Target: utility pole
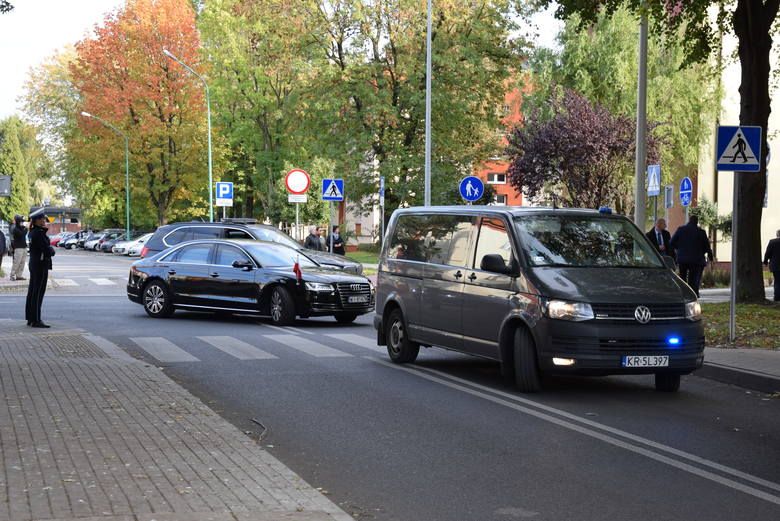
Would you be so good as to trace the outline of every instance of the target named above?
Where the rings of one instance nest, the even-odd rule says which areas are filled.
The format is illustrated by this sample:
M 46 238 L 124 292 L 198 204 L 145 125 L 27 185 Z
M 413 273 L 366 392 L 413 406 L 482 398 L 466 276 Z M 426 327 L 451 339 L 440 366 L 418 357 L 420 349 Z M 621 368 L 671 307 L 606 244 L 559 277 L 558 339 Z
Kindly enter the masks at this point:
M 635 167 L 635 208 L 634 223 L 644 231 L 646 223 L 646 201 L 645 182 L 646 160 L 646 132 L 647 128 L 646 117 L 647 75 L 648 22 L 643 1 L 640 25 L 639 56 L 637 100 L 636 150 Z
M 426 87 L 425 110 L 425 157 L 424 206 L 431 206 L 431 97 L 432 51 L 431 47 L 432 43 L 432 0 L 427 0 L 427 21 L 426 44 Z

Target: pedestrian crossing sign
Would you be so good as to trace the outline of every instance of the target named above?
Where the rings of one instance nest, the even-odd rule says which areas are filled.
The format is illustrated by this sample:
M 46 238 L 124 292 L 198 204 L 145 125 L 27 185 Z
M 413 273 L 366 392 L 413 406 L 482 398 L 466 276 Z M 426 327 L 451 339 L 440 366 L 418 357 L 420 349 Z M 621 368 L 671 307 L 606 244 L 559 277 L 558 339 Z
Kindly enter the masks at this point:
M 717 171 L 726 171 L 756 172 L 760 171 L 761 162 L 762 128 L 758 126 L 719 126 L 717 137 Z
M 649 165 L 647 168 L 648 188 L 647 186 L 648 196 L 660 196 L 661 176 L 661 169 L 660 165 Z
M 343 179 L 323 179 L 322 188 L 322 201 L 344 201 L 344 183 Z

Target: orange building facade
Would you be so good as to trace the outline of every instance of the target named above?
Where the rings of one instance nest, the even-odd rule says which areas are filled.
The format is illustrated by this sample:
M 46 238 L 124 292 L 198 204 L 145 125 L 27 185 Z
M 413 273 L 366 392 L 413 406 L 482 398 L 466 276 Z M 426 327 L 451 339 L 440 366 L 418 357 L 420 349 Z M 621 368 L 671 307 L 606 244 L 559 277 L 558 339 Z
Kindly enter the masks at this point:
M 475 175 L 493 188 L 495 192 L 494 205 L 522 206 L 523 200 L 522 194 L 516 192 L 513 186 L 509 184 L 508 176 L 509 160 L 503 156 L 498 156 L 482 163 L 475 168 Z M 497 131 L 497 139 L 500 139 L 502 148 L 507 145 L 506 132 L 522 121 L 521 107 L 522 93 L 519 89 L 514 88 L 505 94 L 504 103 L 500 108 L 502 128 Z

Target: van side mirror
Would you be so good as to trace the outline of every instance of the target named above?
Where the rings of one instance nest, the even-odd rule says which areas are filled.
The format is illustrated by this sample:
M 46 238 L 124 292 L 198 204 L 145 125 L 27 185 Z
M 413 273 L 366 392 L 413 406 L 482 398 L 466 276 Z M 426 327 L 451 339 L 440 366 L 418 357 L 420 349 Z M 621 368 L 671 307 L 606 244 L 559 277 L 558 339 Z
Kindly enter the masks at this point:
M 506 274 L 511 274 L 511 267 L 506 264 L 502 256 L 497 254 L 486 254 L 482 259 L 480 265 L 481 270 L 495 273 Z
M 663 258 L 665 264 L 667 268 L 673 271 L 677 270 L 677 265 L 676 261 L 672 257 L 664 255 Z

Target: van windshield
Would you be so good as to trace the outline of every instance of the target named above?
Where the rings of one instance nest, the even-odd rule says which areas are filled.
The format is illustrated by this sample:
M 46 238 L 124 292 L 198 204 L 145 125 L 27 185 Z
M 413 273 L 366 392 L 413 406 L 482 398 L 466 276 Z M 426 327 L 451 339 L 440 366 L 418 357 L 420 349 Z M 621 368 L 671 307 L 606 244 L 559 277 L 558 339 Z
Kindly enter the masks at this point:
M 640 268 L 663 268 L 664 266 L 656 252 L 638 229 L 625 219 L 620 219 L 596 216 L 560 215 L 535 215 L 515 218 L 515 224 L 520 240 L 520 244 L 531 266 L 609 267 Z

